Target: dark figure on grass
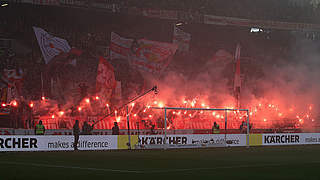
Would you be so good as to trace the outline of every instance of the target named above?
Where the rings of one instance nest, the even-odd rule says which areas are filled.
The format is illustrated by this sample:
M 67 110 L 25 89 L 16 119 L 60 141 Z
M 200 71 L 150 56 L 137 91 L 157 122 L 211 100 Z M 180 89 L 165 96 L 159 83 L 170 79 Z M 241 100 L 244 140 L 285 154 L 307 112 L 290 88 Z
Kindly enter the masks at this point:
M 112 135 L 119 135 L 119 127 L 117 123 L 118 122 L 114 122 L 114 127 L 112 127 Z
M 80 130 L 79 126 L 79 122 L 80 121 L 76 120 L 74 125 L 73 128 L 74 139 L 74 143 L 73 144 L 75 152 L 77 149 L 78 151 L 77 143 L 78 145 L 79 137 Z

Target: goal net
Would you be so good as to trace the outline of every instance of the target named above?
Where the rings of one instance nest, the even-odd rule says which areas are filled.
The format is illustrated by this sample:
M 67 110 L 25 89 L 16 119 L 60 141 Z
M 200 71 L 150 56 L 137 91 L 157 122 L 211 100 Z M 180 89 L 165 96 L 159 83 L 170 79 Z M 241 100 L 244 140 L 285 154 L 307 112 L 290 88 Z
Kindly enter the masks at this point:
M 156 124 L 158 129 L 157 133 L 153 132 L 154 128 L 150 130 L 150 134 L 146 135 L 139 135 L 138 141 L 135 145 L 135 148 L 142 149 L 155 149 L 178 148 L 199 148 L 222 147 L 230 146 L 240 144 L 240 138 L 244 138 L 246 134 L 249 134 L 249 116 L 249 111 L 245 109 L 224 109 L 202 108 L 192 108 L 170 107 L 150 107 L 155 111 L 159 111 L 154 114 L 159 114 Z M 239 135 L 241 132 L 244 136 Z M 159 134 L 159 128 L 161 131 Z

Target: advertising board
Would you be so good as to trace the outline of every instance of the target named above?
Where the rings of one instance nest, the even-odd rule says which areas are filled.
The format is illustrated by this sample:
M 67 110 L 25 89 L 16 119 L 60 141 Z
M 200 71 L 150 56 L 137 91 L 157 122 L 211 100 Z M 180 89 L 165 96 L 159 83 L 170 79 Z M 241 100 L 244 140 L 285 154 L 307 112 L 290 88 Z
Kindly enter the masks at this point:
M 74 137 L 72 136 L 62 136 L 64 135 L 58 136 L 12 136 L 8 135 L 6 136 L 0 136 L 0 151 L 65 151 L 72 150 L 75 148 L 73 147 Z M 104 150 L 117 149 L 117 136 L 108 135 L 104 136 L 91 136 L 86 135 L 80 136 L 78 146 L 78 150 Z

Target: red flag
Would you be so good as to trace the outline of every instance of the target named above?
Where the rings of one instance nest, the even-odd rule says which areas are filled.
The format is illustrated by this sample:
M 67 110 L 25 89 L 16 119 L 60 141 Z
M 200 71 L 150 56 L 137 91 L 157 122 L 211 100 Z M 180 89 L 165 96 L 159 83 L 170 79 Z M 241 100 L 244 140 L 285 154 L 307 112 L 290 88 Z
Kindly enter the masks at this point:
M 114 69 L 110 63 L 105 59 L 102 57 L 99 58 L 99 63 L 97 76 L 96 81 L 96 91 L 102 99 L 107 100 L 111 98 L 113 89 L 115 89 L 116 85 L 116 82 L 114 73 Z

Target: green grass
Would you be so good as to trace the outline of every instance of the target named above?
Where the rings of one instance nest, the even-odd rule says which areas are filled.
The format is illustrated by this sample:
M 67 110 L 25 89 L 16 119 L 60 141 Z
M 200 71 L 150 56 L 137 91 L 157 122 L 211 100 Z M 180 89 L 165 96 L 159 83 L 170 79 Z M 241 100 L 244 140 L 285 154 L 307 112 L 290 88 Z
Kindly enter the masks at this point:
M 279 179 L 283 180 L 288 179 L 320 179 L 320 146 L 314 145 L 309 146 L 255 147 L 199 149 L 159 150 L 110 151 L 90 151 L 68 152 L 26 152 L 0 153 L 0 180 L 21 179 L 53 179 L 57 180 L 66 179 L 74 179 L 78 180 L 83 179 L 89 180 L 94 179 L 147 179 L 151 180 L 158 179 L 196 179 L 246 179 Z M 110 171 L 115 170 L 121 171 Z

